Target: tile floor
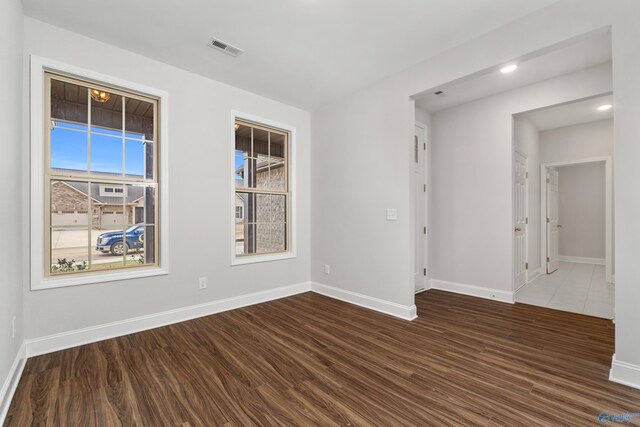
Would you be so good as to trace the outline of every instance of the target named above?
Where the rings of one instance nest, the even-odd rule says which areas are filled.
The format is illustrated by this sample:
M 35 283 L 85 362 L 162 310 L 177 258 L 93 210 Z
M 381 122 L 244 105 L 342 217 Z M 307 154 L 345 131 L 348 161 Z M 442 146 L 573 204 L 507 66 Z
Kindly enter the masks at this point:
M 516 293 L 516 302 L 583 314 L 610 319 L 614 319 L 614 285 L 605 281 L 605 267 L 600 265 L 569 263 L 561 262 L 559 269 L 550 275 L 543 275 L 524 286 Z

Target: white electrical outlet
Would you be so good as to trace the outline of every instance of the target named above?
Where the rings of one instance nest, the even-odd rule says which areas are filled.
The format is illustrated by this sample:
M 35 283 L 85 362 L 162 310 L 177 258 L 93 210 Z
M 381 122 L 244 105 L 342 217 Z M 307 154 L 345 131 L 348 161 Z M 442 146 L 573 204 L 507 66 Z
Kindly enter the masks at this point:
M 331 274 L 330 273 L 330 265 L 326 264 L 325 263 L 324 269 L 324 273 L 327 275 Z
M 207 279 L 206 277 L 203 277 L 199 278 L 199 288 L 200 290 L 208 288 L 207 287 Z
M 17 320 L 15 316 L 12 319 L 12 338 L 15 338 L 16 334 L 16 320 Z
M 396 208 L 390 208 L 386 210 L 386 219 L 389 221 L 396 221 L 398 218 L 398 213 Z

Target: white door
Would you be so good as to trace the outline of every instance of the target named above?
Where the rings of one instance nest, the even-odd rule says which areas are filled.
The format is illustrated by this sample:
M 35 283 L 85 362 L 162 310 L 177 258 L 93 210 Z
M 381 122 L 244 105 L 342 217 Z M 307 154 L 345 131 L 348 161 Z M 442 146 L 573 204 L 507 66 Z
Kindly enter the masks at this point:
M 413 167 L 414 171 L 415 213 L 415 228 L 417 231 L 415 242 L 415 263 L 414 279 L 416 292 L 423 290 L 425 286 L 426 278 L 425 247 L 426 249 L 425 192 L 426 192 L 425 179 L 425 130 L 419 126 L 415 126 L 414 151 L 414 160 Z
M 527 200 L 527 179 L 528 181 L 527 158 L 516 151 L 514 161 L 514 265 L 515 287 L 516 291 L 527 282 L 528 257 L 527 230 L 528 223 Z
M 559 175 L 557 169 L 548 169 L 547 172 L 547 230 L 547 273 L 549 274 L 557 270 L 559 266 L 559 228 L 561 227 L 559 224 Z

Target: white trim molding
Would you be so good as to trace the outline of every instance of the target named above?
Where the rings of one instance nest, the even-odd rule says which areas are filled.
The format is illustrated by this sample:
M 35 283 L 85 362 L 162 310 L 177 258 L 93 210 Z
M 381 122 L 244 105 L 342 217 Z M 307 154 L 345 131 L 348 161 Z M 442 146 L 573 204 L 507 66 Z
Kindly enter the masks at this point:
M 332 298 L 356 305 L 386 314 L 406 320 L 413 320 L 417 318 L 417 309 L 415 305 L 407 306 L 350 291 L 330 286 L 315 282 L 311 282 L 311 290 L 316 293 Z
M 559 256 L 559 260 L 562 262 L 577 263 L 583 264 L 606 265 L 606 260 L 603 258 L 592 258 L 584 257 L 564 256 Z
M 616 360 L 616 355 L 614 354 L 612 358 L 612 367 L 611 365 L 609 380 L 613 382 L 619 383 L 633 388 L 640 389 L 640 365 L 636 365 Z
M 143 331 L 235 309 L 291 296 L 310 291 L 309 281 L 302 283 L 210 302 L 123 320 L 51 335 L 39 338 L 26 340 L 26 357 L 32 357 L 116 337 Z
M 169 166 L 168 157 L 169 131 L 168 127 L 169 107 L 169 94 L 165 91 L 153 88 L 100 73 L 37 56 L 31 54 L 30 59 L 30 224 L 30 266 L 31 290 L 35 290 L 106 282 L 169 274 Z M 44 274 L 44 166 L 44 80 L 46 71 L 60 73 L 71 77 L 87 80 L 128 91 L 149 95 L 159 99 L 160 117 L 159 121 L 161 142 L 159 146 L 159 177 L 160 183 L 158 197 L 161 201 L 159 214 L 160 218 L 159 232 L 161 242 L 158 257 L 158 267 L 115 271 L 113 272 L 91 273 L 62 277 L 46 278 Z
M 0 425 L 4 425 L 5 420 L 13 397 L 17 388 L 20 379 L 26 362 L 26 347 L 24 342 L 23 342 L 17 353 L 13 363 L 0 390 Z
M 514 292 L 483 287 L 478 286 L 447 281 L 434 279 L 431 279 L 431 289 L 441 290 L 475 297 L 494 300 L 507 303 L 514 303 Z

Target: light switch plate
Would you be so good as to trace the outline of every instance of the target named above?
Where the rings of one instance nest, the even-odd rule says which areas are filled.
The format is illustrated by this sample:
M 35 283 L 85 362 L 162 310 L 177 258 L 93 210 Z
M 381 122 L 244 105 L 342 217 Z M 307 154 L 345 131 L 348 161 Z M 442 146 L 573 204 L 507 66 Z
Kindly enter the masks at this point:
M 397 209 L 395 208 L 388 208 L 386 214 L 386 219 L 389 221 L 393 221 L 397 220 Z

